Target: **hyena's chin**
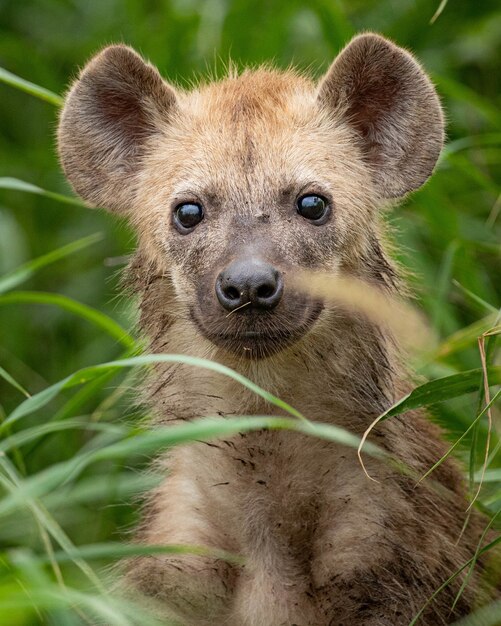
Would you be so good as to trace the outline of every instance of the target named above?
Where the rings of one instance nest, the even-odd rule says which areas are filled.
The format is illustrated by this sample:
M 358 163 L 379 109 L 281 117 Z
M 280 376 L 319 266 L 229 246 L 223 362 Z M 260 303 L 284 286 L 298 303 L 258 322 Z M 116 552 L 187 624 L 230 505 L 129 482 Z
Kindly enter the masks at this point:
M 251 359 L 261 359 L 273 356 L 301 339 L 309 332 L 317 320 L 324 306 L 321 301 L 299 302 L 288 311 L 278 310 L 270 312 L 264 311 L 255 311 L 251 307 L 229 314 L 209 316 L 200 312 L 197 307 L 191 307 L 190 312 L 192 320 L 203 335 L 217 346 L 236 356 Z

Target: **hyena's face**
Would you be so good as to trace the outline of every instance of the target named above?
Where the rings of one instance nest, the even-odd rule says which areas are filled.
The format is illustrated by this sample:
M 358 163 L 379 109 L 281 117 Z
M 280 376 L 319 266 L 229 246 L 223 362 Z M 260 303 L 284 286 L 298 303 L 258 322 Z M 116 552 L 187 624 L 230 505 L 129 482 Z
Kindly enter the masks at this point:
M 304 335 L 317 319 L 323 305 L 298 290 L 293 283 L 302 269 L 336 270 L 355 247 L 371 218 L 370 197 L 371 182 L 353 141 L 353 134 L 347 127 L 331 128 L 330 120 L 320 113 L 313 86 L 299 78 L 263 71 L 237 77 L 182 98 L 177 115 L 148 149 L 138 192 L 140 200 L 137 223 L 143 237 L 172 278 L 177 297 L 199 329 L 209 340 L 240 355 L 265 356 Z
M 369 35 L 356 38 L 337 59 L 319 86 L 294 74 L 262 70 L 248 72 L 188 93 L 176 93 L 156 72 L 127 47 L 110 47 L 90 62 L 71 91 L 61 118 L 60 148 L 64 169 L 78 193 L 93 203 L 125 211 L 137 228 L 143 250 L 172 278 L 177 298 L 197 327 L 211 341 L 241 355 L 266 356 L 304 335 L 318 319 L 323 305 L 297 289 L 294 280 L 302 270 L 349 271 L 364 274 L 360 267 L 378 263 L 375 220 L 377 203 L 417 188 L 430 174 L 442 144 L 442 119 L 438 100 L 431 84 L 411 56 L 380 37 Z

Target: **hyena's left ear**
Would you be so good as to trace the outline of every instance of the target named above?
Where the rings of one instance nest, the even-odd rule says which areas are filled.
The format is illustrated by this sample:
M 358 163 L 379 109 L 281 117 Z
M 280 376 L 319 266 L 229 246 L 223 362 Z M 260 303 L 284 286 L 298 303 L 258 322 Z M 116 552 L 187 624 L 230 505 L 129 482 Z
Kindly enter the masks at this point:
M 76 192 L 91 204 L 101 206 L 116 211 L 129 211 L 134 200 L 136 178 L 139 171 L 146 141 L 161 130 L 162 124 L 166 124 L 177 108 L 175 90 L 164 82 L 157 70 L 146 62 L 130 48 L 121 45 L 107 47 L 87 64 L 67 96 L 60 119 L 58 134 L 58 146 L 63 169 Z
M 421 186 L 431 174 L 443 144 L 444 136 L 444 123 L 440 103 L 434 87 L 420 66 L 410 54 L 382 37 L 374 34 L 364 34 L 354 38 L 338 56 L 319 85 L 318 97 L 321 104 L 346 121 L 357 132 L 364 157 L 371 168 L 373 179 L 381 197 L 388 198 L 398 197 Z

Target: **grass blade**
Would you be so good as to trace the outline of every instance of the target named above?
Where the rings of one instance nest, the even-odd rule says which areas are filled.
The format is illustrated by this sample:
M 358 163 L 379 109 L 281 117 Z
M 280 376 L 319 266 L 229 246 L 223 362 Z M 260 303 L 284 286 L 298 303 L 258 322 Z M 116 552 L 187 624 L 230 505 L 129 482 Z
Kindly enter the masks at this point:
M 150 545 L 124 544 L 116 542 L 93 544 L 78 547 L 73 555 L 86 560 L 99 559 L 119 559 L 137 556 L 144 556 L 160 554 L 189 554 L 212 557 L 239 565 L 244 564 L 244 559 L 238 555 L 221 550 L 199 545 L 176 544 L 166 545 Z M 70 562 L 72 557 L 67 553 L 62 551 L 54 552 L 54 558 L 59 563 Z M 41 560 L 43 563 L 46 559 Z
M 464 433 L 454 442 L 443 456 L 420 478 L 419 482 L 424 480 L 450 456 L 460 443 L 468 434 L 475 426 L 478 422 L 497 400 L 501 395 L 501 390 L 499 390 L 491 400 L 484 408 L 476 417 Z M 480 483 L 480 480 L 476 481 Z
M 437 9 L 432 17 L 429 24 L 433 24 L 439 17 L 444 10 L 448 2 L 448 0 L 441 0 L 441 1 Z
M 48 89 L 39 86 L 18 76 L 11 72 L 1 67 L 0 68 L 0 82 L 2 82 L 49 103 L 59 107 L 63 105 L 63 98 Z
M 69 196 L 46 190 L 33 184 L 15 178 L 7 177 L 2 177 L 0 180 L 0 188 L 4 189 L 20 191 L 44 196 L 59 202 L 85 208 L 89 207 L 81 200 L 76 197 Z
M 96 233 L 70 243 L 37 258 L 19 267 L 0 278 L 0 294 L 12 289 L 23 283 L 34 275 L 39 270 L 74 253 L 86 248 L 103 239 L 102 233 Z
M 120 461 L 139 456 L 151 456 L 175 446 L 265 429 L 288 430 L 319 438 L 356 449 L 360 442 L 359 437 L 344 429 L 328 424 L 304 421 L 296 418 L 261 416 L 244 416 L 232 418 L 208 417 L 177 425 L 158 427 L 143 431 L 131 431 L 130 436 L 125 438 L 121 433 L 117 433 L 118 441 L 97 449 L 82 453 L 67 460 L 53 465 L 44 470 L 25 479 L 16 492 L 0 501 L 0 516 L 7 516 L 20 507 L 25 507 L 27 501 L 42 497 L 75 480 L 82 471 L 93 463 L 104 461 Z M 387 455 L 378 447 L 372 444 L 368 444 L 367 450 L 370 455 L 384 459 Z
M 500 509 L 489 521 L 489 522 L 484 529 L 480 538 L 477 544 L 477 548 L 469 566 L 465 577 L 459 589 L 452 607 L 452 610 L 454 610 L 472 575 L 480 554 L 481 548 L 485 538 L 499 515 L 501 511 Z
M 428 360 L 435 360 L 447 357 L 476 343 L 480 335 L 492 327 L 495 319 L 495 315 L 491 314 L 459 330 L 451 335 L 440 344 L 432 354 L 428 356 Z
M 244 376 L 225 366 L 208 360 L 182 355 L 159 354 L 161 355 L 146 355 L 113 361 L 81 369 L 68 377 L 23 401 L 6 419 L 0 427 L 0 429 L 45 406 L 62 391 L 90 381 L 100 375 L 113 369 L 119 370 L 126 367 L 152 365 L 158 363 L 179 363 L 211 370 L 233 379 L 249 389 L 270 403 L 280 408 L 296 418 L 305 419 L 301 413 L 286 403 L 257 385 Z M 482 369 L 478 368 L 429 382 L 418 387 L 387 410 L 377 420 L 384 419 L 423 406 L 464 395 L 478 389 L 483 375 Z M 490 385 L 501 384 L 501 366 L 493 366 L 488 369 Z
M 180 626 L 178 621 L 175 625 L 172 621 L 159 620 L 142 605 L 138 605 L 120 598 L 97 594 L 93 591 L 89 593 L 83 592 L 67 586 L 63 589 L 47 582 L 38 588 L 33 583 L 32 578 L 27 571 L 26 577 L 30 582 L 29 594 L 16 586 L 8 596 L 0 599 L 0 611 L 2 615 L 11 615 L 20 609 L 37 607 L 45 611 L 65 609 L 77 613 L 78 617 L 77 621 L 70 624 L 105 624 L 109 626 Z M 38 623 L 63 625 L 60 620 L 61 613 L 57 612 L 57 621 L 51 620 L 50 622 L 40 619 Z
M 12 386 L 22 393 L 25 397 L 30 397 L 30 394 L 11 376 L 5 369 L 0 366 L 0 377 L 1 377 Z
M 135 350 L 137 346 L 134 338 L 113 319 L 101 312 L 85 304 L 63 295 L 44 292 L 16 291 L 0 297 L 0 306 L 9 304 L 32 303 L 56 306 L 72 313 L 84 319 L 98 327 L 120 343 L 129 350 Z
M 365 468 L 362 457 L 362 450 L 370 433 L 378 423 L 390 417 L 404 413 L 408 411 L 458 397 L 478 390 L 480 384 L 484 384 L 484 371 L 481 367 L 428 382 L 416 388 L 388 409 L 374 420 L 363 434 L 358 451 L 359 461 L 366 474 L 370 478 Z M 501 366 L 487 367 L 488 382 L 489 386 L 501 384 Z
M 379 419 L 385 419 L 423 406 L 427 406 L 474 392 L 478 391 L 478 387 L 483 379 L 483 371 L 480 367 L 425 383 L 417 387 L 409 394 L 396 403 L 383 414 Z M 501 366 L 493 366 L 488 368 L 489 382 L 490 386 L 501 384 Z
M 50 422 L 25 429 L 1 440 L 0 443 L 0 453 L 5 453 L 15 447 L 22 446 L 45 435 L 67 430 L 78 429 L 92 431 L 101 431 L 114 433 L 118 436 L 126 436 L 131 431 L 123 426 L 104 423 L 91 423 L 85 420 L 77 418 L 73 418 L 62 422 Z
M 490 304 L 468 289 L 456 280 L 453 280 L 453 284 L 460 289 L 463 293 L 465 295 L 473 302 L 474 302 L 486 311 L 490 313 L 498 314 L 498 309 Z
M 85 368 L 80 370 L 21 403 L 4 422 L 0 428 L 12 423 L 25 416 L 30 414 L 46 405 L 62 391 L 90 381 L 104 373 L 114 369 L 118 370 L 129 367 L 151 365 L 158 363 L 179 363 L 214 371 L 235 380 L 272 404 L 297 418 L 305 419 L 301 413 L 286 403 L 257 385 L 244 376 L 225 366 L 205 359 L 201 359 L 184 355 L 164 355 L 146 355 L 119 360 Z
M 68 552 L 75 549 L 74 545 L 63 530 L 44 508 L 44 507 L 33 498 L 28 497 L 24 489 L 25 495 L 23 499 L 24 505 L 30 509 L 33 515 L 46 532 L 59 544 L 62 549 Z M 11 465 L 6 456 L 0 456 L 0 465 L 9 478 L 13 485 L 3 480 L 4 486 L 13 494 L 22 488 L 23 482 L 19 477 L 13 466 Z M 102 589 L 101 583 L 93 571 L 87 563 L 77 558 L 72 558 L 73 562 L 77 565 L 97 589 Z

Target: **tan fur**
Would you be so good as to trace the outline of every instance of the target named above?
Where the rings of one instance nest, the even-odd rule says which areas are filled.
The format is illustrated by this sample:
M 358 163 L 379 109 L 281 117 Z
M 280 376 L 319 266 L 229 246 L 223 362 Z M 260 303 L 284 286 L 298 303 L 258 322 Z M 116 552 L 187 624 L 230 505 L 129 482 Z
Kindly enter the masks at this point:
M 87 65 L 69 93 L 61 119 L 59 141 L 62 164 L 75 189 L 92 203 L 124 212 L 138 230 L 138 252 L 129 269 L 129 282 L 141 297 L 141 325 L 154 352 L 182 353 L 213 359 L 236 369 L 302 411 L 309 419 L 341 425 L 360 435 L 373 419 L 410 387 L 392 338 L 362 318 L 326 303 L 312 322 L 316 302 L 290 288 L 290 277 L 303 268 L 351 275 L 391 292 L 400 289 L 396 271 L 385 251 L 380 208 L 389 200 L 419 187 L 431 173 L 443 141 L 442 113 L 434 88 L 411 55 L 377 35 L 361 35 L 342 52 L 319 85 L 298 74 L 261 68 L 182 92 L 162 82 L 157 72 L 126 47 L 106 48 Z M 169 478 L 152 496 L 137 540 L 153 544 L 198 544 L 242 554 L 247 562 L 242 568 L 213 558 L 192 556 L 139 558 L 128 566 L 128 584 L 160 602 L 162 616 L 176 616 L 185 625 L 274 626 L 404 626 L 450 574 L 472 556 L 480 530 L 476 516 L 459 541 L 467 501 L 458 469 L 448 461 L 435 473 L 439 493 L 429 483 L 416 487 L 411 479 L 372 459 L 368 469 L 380 482 L 369 482 L 351 449 L 287 432 L 257 432 L 207 444 L 199 443 L 175 449 L 164 462 Z M 160 424 L 209 415 L 279 414 L 275 408 L 220 374 L 179 365 L 161 365 L 144 391 Z M 293 342 L 270 338 L 271 352 L 236 339 L 228 348 L 217 341 L 220 330 L 238 331 L 251 317 L 237 312 L 229 317 L 216 300 L 214 286 L 217 275 L 232 259 L 253 256 L 274 264 L 285 276 L 284 298 L 275 311 L 255 319 L 265 333 L 292 332 Z M 421 474 L 445 452 L 438 430 L 417 413 L 385 421 L 374 435 L 376 442 Z M 451 608 L 459 581 L 443 592 L 425 613 L 420 623 L 431 626 L 449 623 L 472 608 L 478 583 L 478 571 L 452 613 Z M 295 198 L 305 192 L 324 194 L 332 204 L 332 216 L 324 226 L 314 226 L 296 213 Z M 189 235 L 180 235 L 172 225 L 172 208 L 182 201 L 202 202 L 206 217 Z

